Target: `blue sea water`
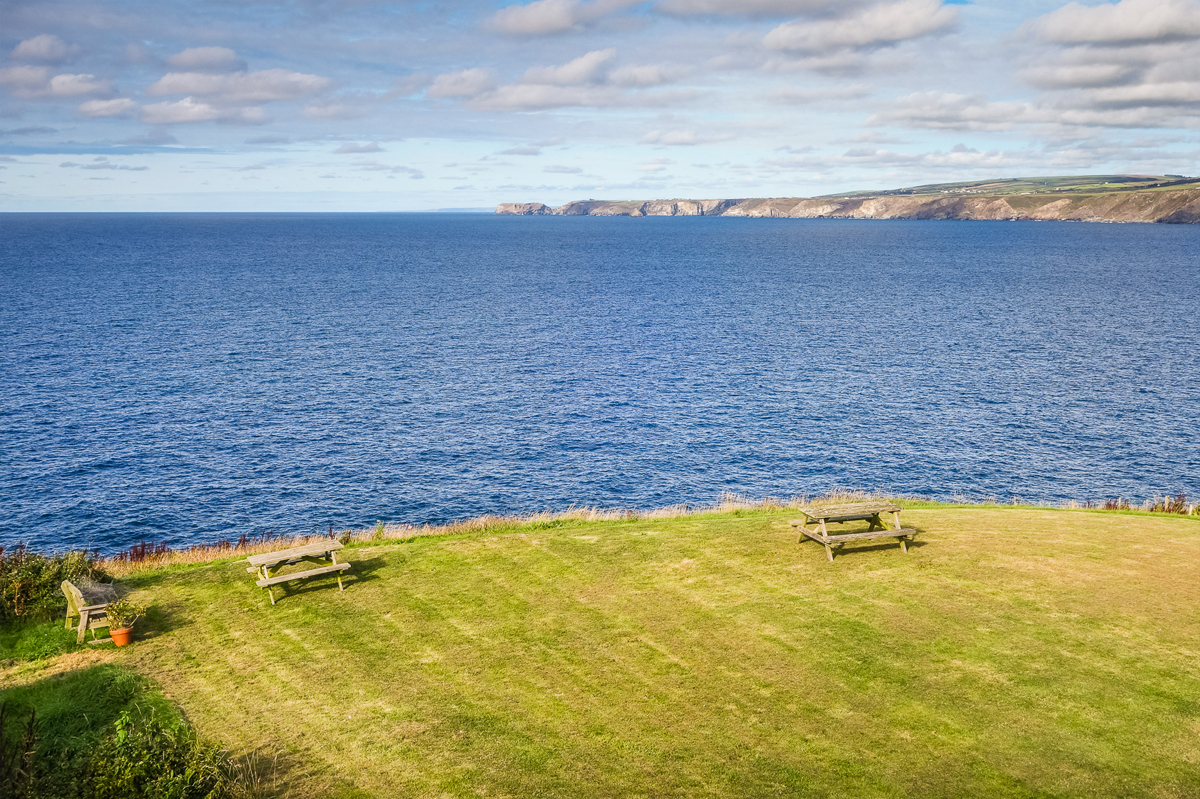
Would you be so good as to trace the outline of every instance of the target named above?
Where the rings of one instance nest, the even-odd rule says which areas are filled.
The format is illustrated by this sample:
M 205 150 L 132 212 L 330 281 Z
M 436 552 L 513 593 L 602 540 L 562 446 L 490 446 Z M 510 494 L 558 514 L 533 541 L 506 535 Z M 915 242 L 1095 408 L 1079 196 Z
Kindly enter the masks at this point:
M 588 505 L 641 508 L 716 501 L 724 490 L 760 497 L 816 493 L 840 486 L 920 495 L 1053 501 L 1200 493 L 1200 226 L 687 218 L 496 217 L 485 215 L 9 215 L 0 218 L 0 545 L 24 541 L 46 551 L 86 545 L 112 552 L 144 539 L 182 545 L 264 532 L 297 533 L 386 522 L 438 522 L 487 513 L 518 513 Z

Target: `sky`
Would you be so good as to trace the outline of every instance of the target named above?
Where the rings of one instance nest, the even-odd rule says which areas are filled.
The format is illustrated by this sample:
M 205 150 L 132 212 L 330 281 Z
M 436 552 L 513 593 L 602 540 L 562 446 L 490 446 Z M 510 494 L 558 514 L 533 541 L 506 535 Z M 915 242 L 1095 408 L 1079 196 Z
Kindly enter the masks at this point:
M 0 211 L 404 211 L 490 208 L 501 202 L 799 196 L 1003 177 L 1097 174 L 1200 174 L 1200 0 L 1133 0 L 1064 3 L 1056 0 L 542 0 L 527 3 L 340 0 L 0 0 Z

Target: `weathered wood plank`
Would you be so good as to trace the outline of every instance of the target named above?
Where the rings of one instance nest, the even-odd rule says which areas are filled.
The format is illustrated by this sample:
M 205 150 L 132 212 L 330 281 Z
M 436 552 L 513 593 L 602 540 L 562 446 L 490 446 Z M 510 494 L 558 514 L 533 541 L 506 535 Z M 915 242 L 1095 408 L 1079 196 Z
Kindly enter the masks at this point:
M 919 532 L 912 528 L 903 528 L 900 530 L 884 530 L 854 533 L 844 534 L 836 534 L 827 536 L 828 542 L 835 543 L 843 541 L 858 540 L 876 538 L 910 538 Z
M 276 576 L 265 579 L 260 579 L 256 581 L 257 586 L 264 588 L 270 586 L 294 580 L 306 578 L 334 572 L 338 572 L 349 569 L 352 565 L 349 563 L 342 563 L 340 564 L 333 564 L 309 570 Z
M 811 520 L 824 519 L 831 521 L 854 520 L 868 519 L 881 513 L 898 513 L 903 507 L 890 502 L 874 501 L 862 502 L 804 506 L 798 509 Z
M 255 566 L 261 566 L 267 564 L 273 564 L 292 559 L 301 559 L 309 556 L 320 555 L 342 549 L 343 545 L 339 541 L 329 540 L 273 552 L 265 553 L 249 556 L 245 560 Z

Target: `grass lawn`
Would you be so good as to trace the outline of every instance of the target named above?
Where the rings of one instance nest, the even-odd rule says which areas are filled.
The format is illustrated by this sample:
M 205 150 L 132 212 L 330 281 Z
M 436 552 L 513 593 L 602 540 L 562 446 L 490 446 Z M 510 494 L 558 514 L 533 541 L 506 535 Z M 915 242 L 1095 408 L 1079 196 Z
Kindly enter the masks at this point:
M 340 593 L 333 578 L 313 580 L 272 605 L 237 561 L 161 571 L 128 579 L 155 609 L 136 645 L 75 653 L 0 671 L 7 685 L 34 684 L 55 672 L 110 661 L 156 680 L 202 735 L 234 750 L 285 751 L 295 795 L 367 796 L 602 797 L 796 796 L 851 797 L 1200 797 L 1200 522 L 1184 518 L 1032 509 L 932 508 L 905 510 L 903 520 L 924 531 L 906 557 L 894 545 L 849 547 L 831 565 L 815 542 L 797 545 L 787 512 L 616 522 L 574 522 L 347 549 L 355 569 Z

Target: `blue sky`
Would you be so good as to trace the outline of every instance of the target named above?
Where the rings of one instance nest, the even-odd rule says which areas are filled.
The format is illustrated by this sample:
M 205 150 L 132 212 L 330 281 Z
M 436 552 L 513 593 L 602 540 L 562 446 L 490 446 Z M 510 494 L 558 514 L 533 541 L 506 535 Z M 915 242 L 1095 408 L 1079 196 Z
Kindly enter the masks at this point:
M 1200 0 L 1123 0 L 1113 3 L 1019 0 L 945 3 L 937 0 L 540 0 L 530 3 L 343 0 L 4 0 L 0 10 L 0 210 L 414 210 L 487 207 L 503 201 L 798 196 L 979 178 L 1086 173 L 1200 173 Z

